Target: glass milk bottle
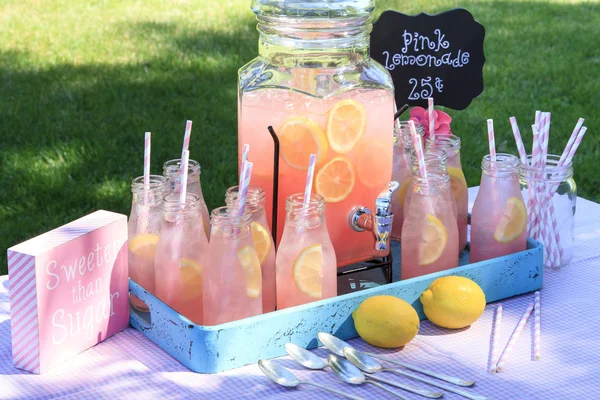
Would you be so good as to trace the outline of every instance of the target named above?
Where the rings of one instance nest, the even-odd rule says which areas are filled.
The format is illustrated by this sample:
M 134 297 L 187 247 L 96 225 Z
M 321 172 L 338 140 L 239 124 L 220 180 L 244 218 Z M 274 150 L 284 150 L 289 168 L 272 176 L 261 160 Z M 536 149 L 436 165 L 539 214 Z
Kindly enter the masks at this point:
M 409 193 L 412 180 L 411 160 L 412 154 L 414 148 L 409 126 L 407 121 L 401 121 L 395 125 L 394 134 L 394 140 L 395 144 L 394 148 L 392 180 L 401 184 L 392 197 L 392 211 L 394 215 L 394 222 L 392 226 L 391 237 L 396 240 L 400 240 L 402 229 L 402 222 L 404 219 L 403 211 L 407 193 Z M 419 136 L 423 136 L 423 126 L 419 123 L 415 121 L 415 127 Z
M 155 259 L 155 274 L 156 296 L 176 311 L 188 318 L 196 324 L 203 324 L 202 292 L 203 271 L 208 250 L 208 241 L 203 229 L 201 211 L 201 201 L 198 195 L 192 194 L 187 194 L 185 204 L 179 204 L 179 194 L 171 194 L 165 197 L 163 204 L 163 215 L 160 240 L 157 247 Z
M 527 205 L 529 221 L 542 217 L 545 222 L 542 229 L 530 233 L 533 238 L 543 243 L 545 252 L 544 262 L 545 268 L 559 269 L 569 264 L 573 256 L 574 246 L 574 218 L 576 207 L 577 193 L 576 184 L 573 177 L 573 164 L 557 165 L 560 157 L 556 155 L 548 155 L 546 160 L 544 173 L 531 166 L 531 156 L 528 156 L 528 165 L 520 164 L 518 169 L 523 199 Z M 540 187 L 545 189 L 545 195 L 541 199 L 546 203 L 540 205 L 540 201 L 530 194 L 533 190 L 540 191 Z
M 407 214 L 403 224 L 401 262 L 401 279 L 407 279 L 456 267 L 458 266 L 458 227 L 449 196 L 445 195 L 449 189 L 449 180 L 436 173 L 428 171 L 427 178 L 422 178 L 417 171 L 413 176 L 413 191 L 410 202 L 407 207 Z
M 133 194 L 131 211 L 128 223 L 128 255 L 129 277 L 145 289 L 151 293 L 155 294 L 154 269 L 154 259 L 160 235 L 162 216 L 162 200 L 170 191 L 166 177 L 155 175 L 149 175 L 149 185 L 144 185 L 144 176 L 138 177 L 132 181 L 131 188 Z M 142 311 L 148 311 L 148 307 L 135 296 L 131 294 L 130 298 L 132 306 L 136 309 Z
M 242 216 L 238 216 L 238 207 L 220 207 L 213 210 L 211 214 L 211 237 L 206 266 L 203 277 L 204 299 L 204 325 L 216 325 L 257 315 L 262 314 L 262 277 L 260 261 L 254 247 L 251 231 L 252 213 L 246 209 Z
M 324 199 L 321 195 L 313 194 L 306 209 L 303 204 L 303 194 L 293 194 L 286 199 L 286 217 L 283 235 L 276 254 L 277 304 L 279 310 L 290 307 L 336 296 L 337 292 L 337 280 L 336 257 L 326 224 Z
M 245 207 L 252 215 L 251 232 L 254 245 L 261 264 L 262 280 L 262 291 L 263 313 L 274 311 L 276 304 L 275 252 L 275 248 L 270 230 L 267 221 L 264 204 L 265 200 L 265 194 L 262 188 L 254 186 L 249 186 Z M 238 203 L 239 189 L 238 185 L 230 188 L 226 192 L 226 204 L 231 207 L 236 207 Z
M 200 208 L 205 234 L 209 239 L 210 225 L 208 209 L 202 192 L 200 179 L 201 167 L 197 161 L 190 159 L 188 163 L 187 193 L 198 195 L 200 202 Z M 181 175 L 181 159 L 168 160 L 163 165 L 163 175 L 168 178 L 172 189 L 173 193 L 180 193 Z
M 437 148 L 439 149 L 429 149 L 424 155 L 425 166 L 427 171 L 430 171 L 434 174 L 439 174 L 444 182 L 442 186 L 444 198 L 451 203 L 453 214 L 457 218 L 457 206 L 451 188 L 451 179 L 447 170 L 447 154 L 444 150 Z M 411 157 L 412 174 L 419 174 L 418 160 L 413 149 Z M 408 209 L 413 191 L 412 182 L 410 182 L 408 193 L 406 194 L 404 203 L 406 208 Z M 459 246 L 459 252 L 462 250 Z
M 482 172 L 480 188 L 472 210 L 471 221 L 470 262 L 472 263 L 526 250 L 527 224 L 527 211 L 522 198 L 517 170 L 519 166 L 519 159 L 514 155 L 499 153 L 496 156 L 496 162 L 492 162 L 489 155 L 484 156 L 481 165 Z
M 286 215 L 285 198 L 303 191 L 310 154 L 317 154 L 314 192 L 322 195 L 327 205 L 325 212 L 338 264 L 342 266 L 389 254 L 389 236 L 375 238 L 371 232 L 363 232 L 348 223 L 357 206 L 374 209 L 377 197 L 386 186 L 392 176 L 394 95 L 393 83 L 387 70 L 370 57 L 369 48 L 374 0 L 293 1 L 253 0 L 251 8 L 257 15 L 259 38 L 258 57 L 239 69 L 238 111 L 238 158 L 241 162 L 244 144 L 249 144 L 253 154 L 261 154 L 260 158 L 253 159 L 253 183 L 265 189 L 267 219 L 271 218 L 273 194 L 273 142 L 266 127 L 272 126 L 278 136 L 280 144 L 277 243 L 281 239 Z
M 468 188 L 465 176 L 462 167 L 460 153 L 461 145 L 461 141 L 459 137 L 454 135 L 435 135 L 435 142 L 431 138 L 427 138 L 426 148 L 440 148 L 447 152 L 448 157 L 447 166 L 451 181 L 451 188 L 457 207 L 457 220 L 459 232 L 459 246 L 462 252 L 466 248 L 468 225 Z

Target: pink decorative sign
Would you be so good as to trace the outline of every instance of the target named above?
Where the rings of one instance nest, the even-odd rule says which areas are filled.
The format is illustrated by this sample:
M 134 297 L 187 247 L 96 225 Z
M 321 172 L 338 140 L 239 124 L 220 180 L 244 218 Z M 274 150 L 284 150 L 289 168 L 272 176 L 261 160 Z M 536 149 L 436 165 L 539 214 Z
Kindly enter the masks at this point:
M 13 362 L 16 367 L 35 373 L 42 373 L 126 328 L 129 320 L 127 241 L 127 216 L 101 210 L 8 249 L 8 264 Z

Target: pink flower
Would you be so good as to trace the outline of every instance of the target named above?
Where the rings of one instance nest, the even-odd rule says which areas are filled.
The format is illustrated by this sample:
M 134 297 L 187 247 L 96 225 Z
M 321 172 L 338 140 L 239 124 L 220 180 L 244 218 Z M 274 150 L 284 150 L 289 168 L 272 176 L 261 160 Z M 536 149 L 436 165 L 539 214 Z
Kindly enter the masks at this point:
M 450 116 L 446 113 L 440 110 L 434 110 L 435 132 L 436 135 L 447 135 L 451 134 L 450 125 L 452 120 Z M 423 126 L 425 138 L 429 137 L 429 118 L 427 109 L 417 106 L 418 107 L 413 107 L 410 111 L 411 120 L 418 122 Z

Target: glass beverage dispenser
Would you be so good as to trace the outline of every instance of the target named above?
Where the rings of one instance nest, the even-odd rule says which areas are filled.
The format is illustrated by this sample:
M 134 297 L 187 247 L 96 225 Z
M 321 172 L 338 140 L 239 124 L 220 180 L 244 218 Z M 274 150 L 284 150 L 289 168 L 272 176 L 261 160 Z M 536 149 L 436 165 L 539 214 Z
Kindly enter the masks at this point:
M 277 243 L 281 239 L 285 218 L 285 200 L 290 194 L 303 192 L 310 153 L 317 156 L 313 191 L 323 196 L 327 203 L 326 218 L 339 266 L 383 256 L 389 254 L 389 231 L 391 224 L 390 195 L 396 186 L 390 182 L 392 172 L 394 93 L 392 80 L 385 68 L 368 56 L 374 0 L 331 0 L 327 1 L 301 0 L 253 0 L 252 9 L 257 14 L 259 37 L 259 56 L 240 69 L 238 99 L 238 152 L 240 161 L 244 143 L 251 146 L 250 160 L 254 163 L 252 184 L 264 188 L 267 197 L 266 206 L 270 224 L 273 189 L 273 158 L 274 144 L 266 127 L 273 126 L 280 143 Z

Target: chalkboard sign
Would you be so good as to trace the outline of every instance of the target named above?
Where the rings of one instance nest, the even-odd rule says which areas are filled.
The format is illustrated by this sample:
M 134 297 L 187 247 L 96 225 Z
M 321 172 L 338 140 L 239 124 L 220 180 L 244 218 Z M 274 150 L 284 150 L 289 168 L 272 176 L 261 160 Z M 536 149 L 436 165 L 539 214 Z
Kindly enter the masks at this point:
M 455 9 L 436 15 L 421 14 L 414 16 L 408 16 L 395 11 L 384 11 L 374 25 L 371 37 L 371 56 L 385 67 L 390 73 L 394 81 L 396 103 L 427 107 L 427 98 L 433 97 L 436 105 L 441 105 L 457 110 L 465 109 L 483 90 L 483 67 L 485 60 L 483 45 L 485 34 L 485 28 L 474 20 L 473 16 L 465 9 Z

